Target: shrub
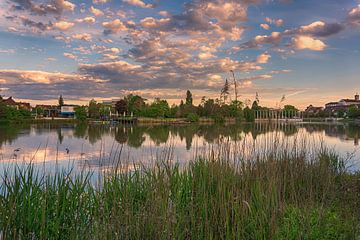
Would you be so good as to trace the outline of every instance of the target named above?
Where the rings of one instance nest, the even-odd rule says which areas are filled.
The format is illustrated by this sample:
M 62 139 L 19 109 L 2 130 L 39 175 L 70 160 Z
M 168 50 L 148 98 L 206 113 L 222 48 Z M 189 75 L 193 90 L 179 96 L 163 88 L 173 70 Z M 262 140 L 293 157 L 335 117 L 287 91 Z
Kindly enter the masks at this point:
M 199 116 L 195 113 L 189 113 L 187 116 L 187 121 L 192 122 L 198 122 L 199 120 Z

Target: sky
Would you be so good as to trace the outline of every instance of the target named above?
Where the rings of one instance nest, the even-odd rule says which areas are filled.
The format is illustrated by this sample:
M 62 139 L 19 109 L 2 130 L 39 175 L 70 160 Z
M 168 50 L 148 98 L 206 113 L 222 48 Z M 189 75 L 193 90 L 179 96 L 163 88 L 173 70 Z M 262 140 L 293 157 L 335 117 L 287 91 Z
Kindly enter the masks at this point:
M 233 78 L 230 71 L 234 71 L 237 81 L 240 100 L 246 103 L 253 101 L 258 93 L 260 105 L 275 107 L 285 104 L 293 104 L 302 109 L 311 104 L 322 107 L 326 102 L 353 97 L 360 89 L 360 0 L 191 0 L 185 1 L 170 0 L 0 0 L 0 95 L 36 104 L 54 104 L 62 94 L 67 104 L 85 104 L 92 99 L 99 101 L 119 98 L 131 93 L 141 95 L 150 101 L 157 97 L 166 99 L 171 103 L 178 103 L 185 98 L 186 89 L 191 90 L 196 104 L 204 96 L 218 99 L 226 78 L 231 84 L 231 99 L 234 99 Z

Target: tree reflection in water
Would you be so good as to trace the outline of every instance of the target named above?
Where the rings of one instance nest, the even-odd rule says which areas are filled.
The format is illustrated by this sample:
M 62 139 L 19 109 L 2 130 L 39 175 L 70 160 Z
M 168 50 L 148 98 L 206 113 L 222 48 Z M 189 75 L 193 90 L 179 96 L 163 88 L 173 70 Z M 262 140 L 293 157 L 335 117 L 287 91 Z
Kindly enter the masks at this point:
M 360 134 L 360 126 L 344 124 L 314 124 L 310 123 L 298 124 L 280 123 L 272 122 L 270 123 L 238 124 L 230 125 L 198 125 L 194 124 L 186 125 L 174 125 L 170 126 L 158 125 L 133 126 L 123 125 L 114 126 L 108 125 L 67 124 L 33 124 L 0 126 L 0 148 L 5 144 L 11 145 L 19 136 L 24 136 L 29 135 L 31 131 L 37 135 L 41 135 L 53 132 L 57 134 L 58 141 L 60 144 L 65 141 L 64 131 L 76 138 L 80 139 L 84 139 L 93 145 L 99 141 L 105 136 L 112 136 L 119 144 L 126 144 L 131 147 L 136 148 L 140 148 L 148 137 L 156 146 L 167 143 L 171 137 L 176 137 L 185 142 L 187 151 L 192 148 L 194 137 L 202 137 L 206 143 L 215 143 L 223 138 L 227 138 L 233 141 L 240 141 L 244 135 L 251 134 L 252 138 L 255 139 L 262 134 L 274 132 L 280 132 L 287 136 L 292 136 L 302 129 L 310 134 L 317 133 L 324 133 L 325 136 L 334 137 L 344 140 L 353 140 L 355 145 L 358 145 Z

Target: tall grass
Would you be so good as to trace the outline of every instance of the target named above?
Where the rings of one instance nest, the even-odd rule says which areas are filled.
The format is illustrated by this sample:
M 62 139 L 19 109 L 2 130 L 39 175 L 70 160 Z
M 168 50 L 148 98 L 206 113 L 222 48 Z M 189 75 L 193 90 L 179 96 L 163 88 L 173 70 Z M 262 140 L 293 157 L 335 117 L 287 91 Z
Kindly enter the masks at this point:
M 111 173 L 107 173 L 97 184 L 93 182 L 89 173 L 58 172 L 54 175 L 45 175 L 39 172 L 31 164 L 26 168 L 16 168 L 12 174 L 4 172 L 0 193 L 0 231 L 3 239 L 355 239 L 360 237 L 360 174 L 346 172 L 345 164 L 337 154 L 323 146 L 314 147 L 305 141 L 300 142 L 270 141 L 261 147 L 244 143 L 240 145 L 225 140 L 197 154 L 197 159 L 183 168 L 167 159 L 159 160 L 154 166 L 125 173 L 120 171 L 115 167 Z

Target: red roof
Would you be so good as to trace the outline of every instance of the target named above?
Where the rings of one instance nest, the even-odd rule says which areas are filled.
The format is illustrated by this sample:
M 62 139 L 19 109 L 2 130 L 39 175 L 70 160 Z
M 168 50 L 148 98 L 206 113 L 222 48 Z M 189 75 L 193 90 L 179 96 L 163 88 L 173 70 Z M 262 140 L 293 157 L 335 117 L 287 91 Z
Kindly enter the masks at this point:
M 5 103 L 7 105 L 18 105 L 16 103 L 12 98 L 12 97 L 7 98 L 9 99 L 4 99 L 3 98 L 2 103 Z

